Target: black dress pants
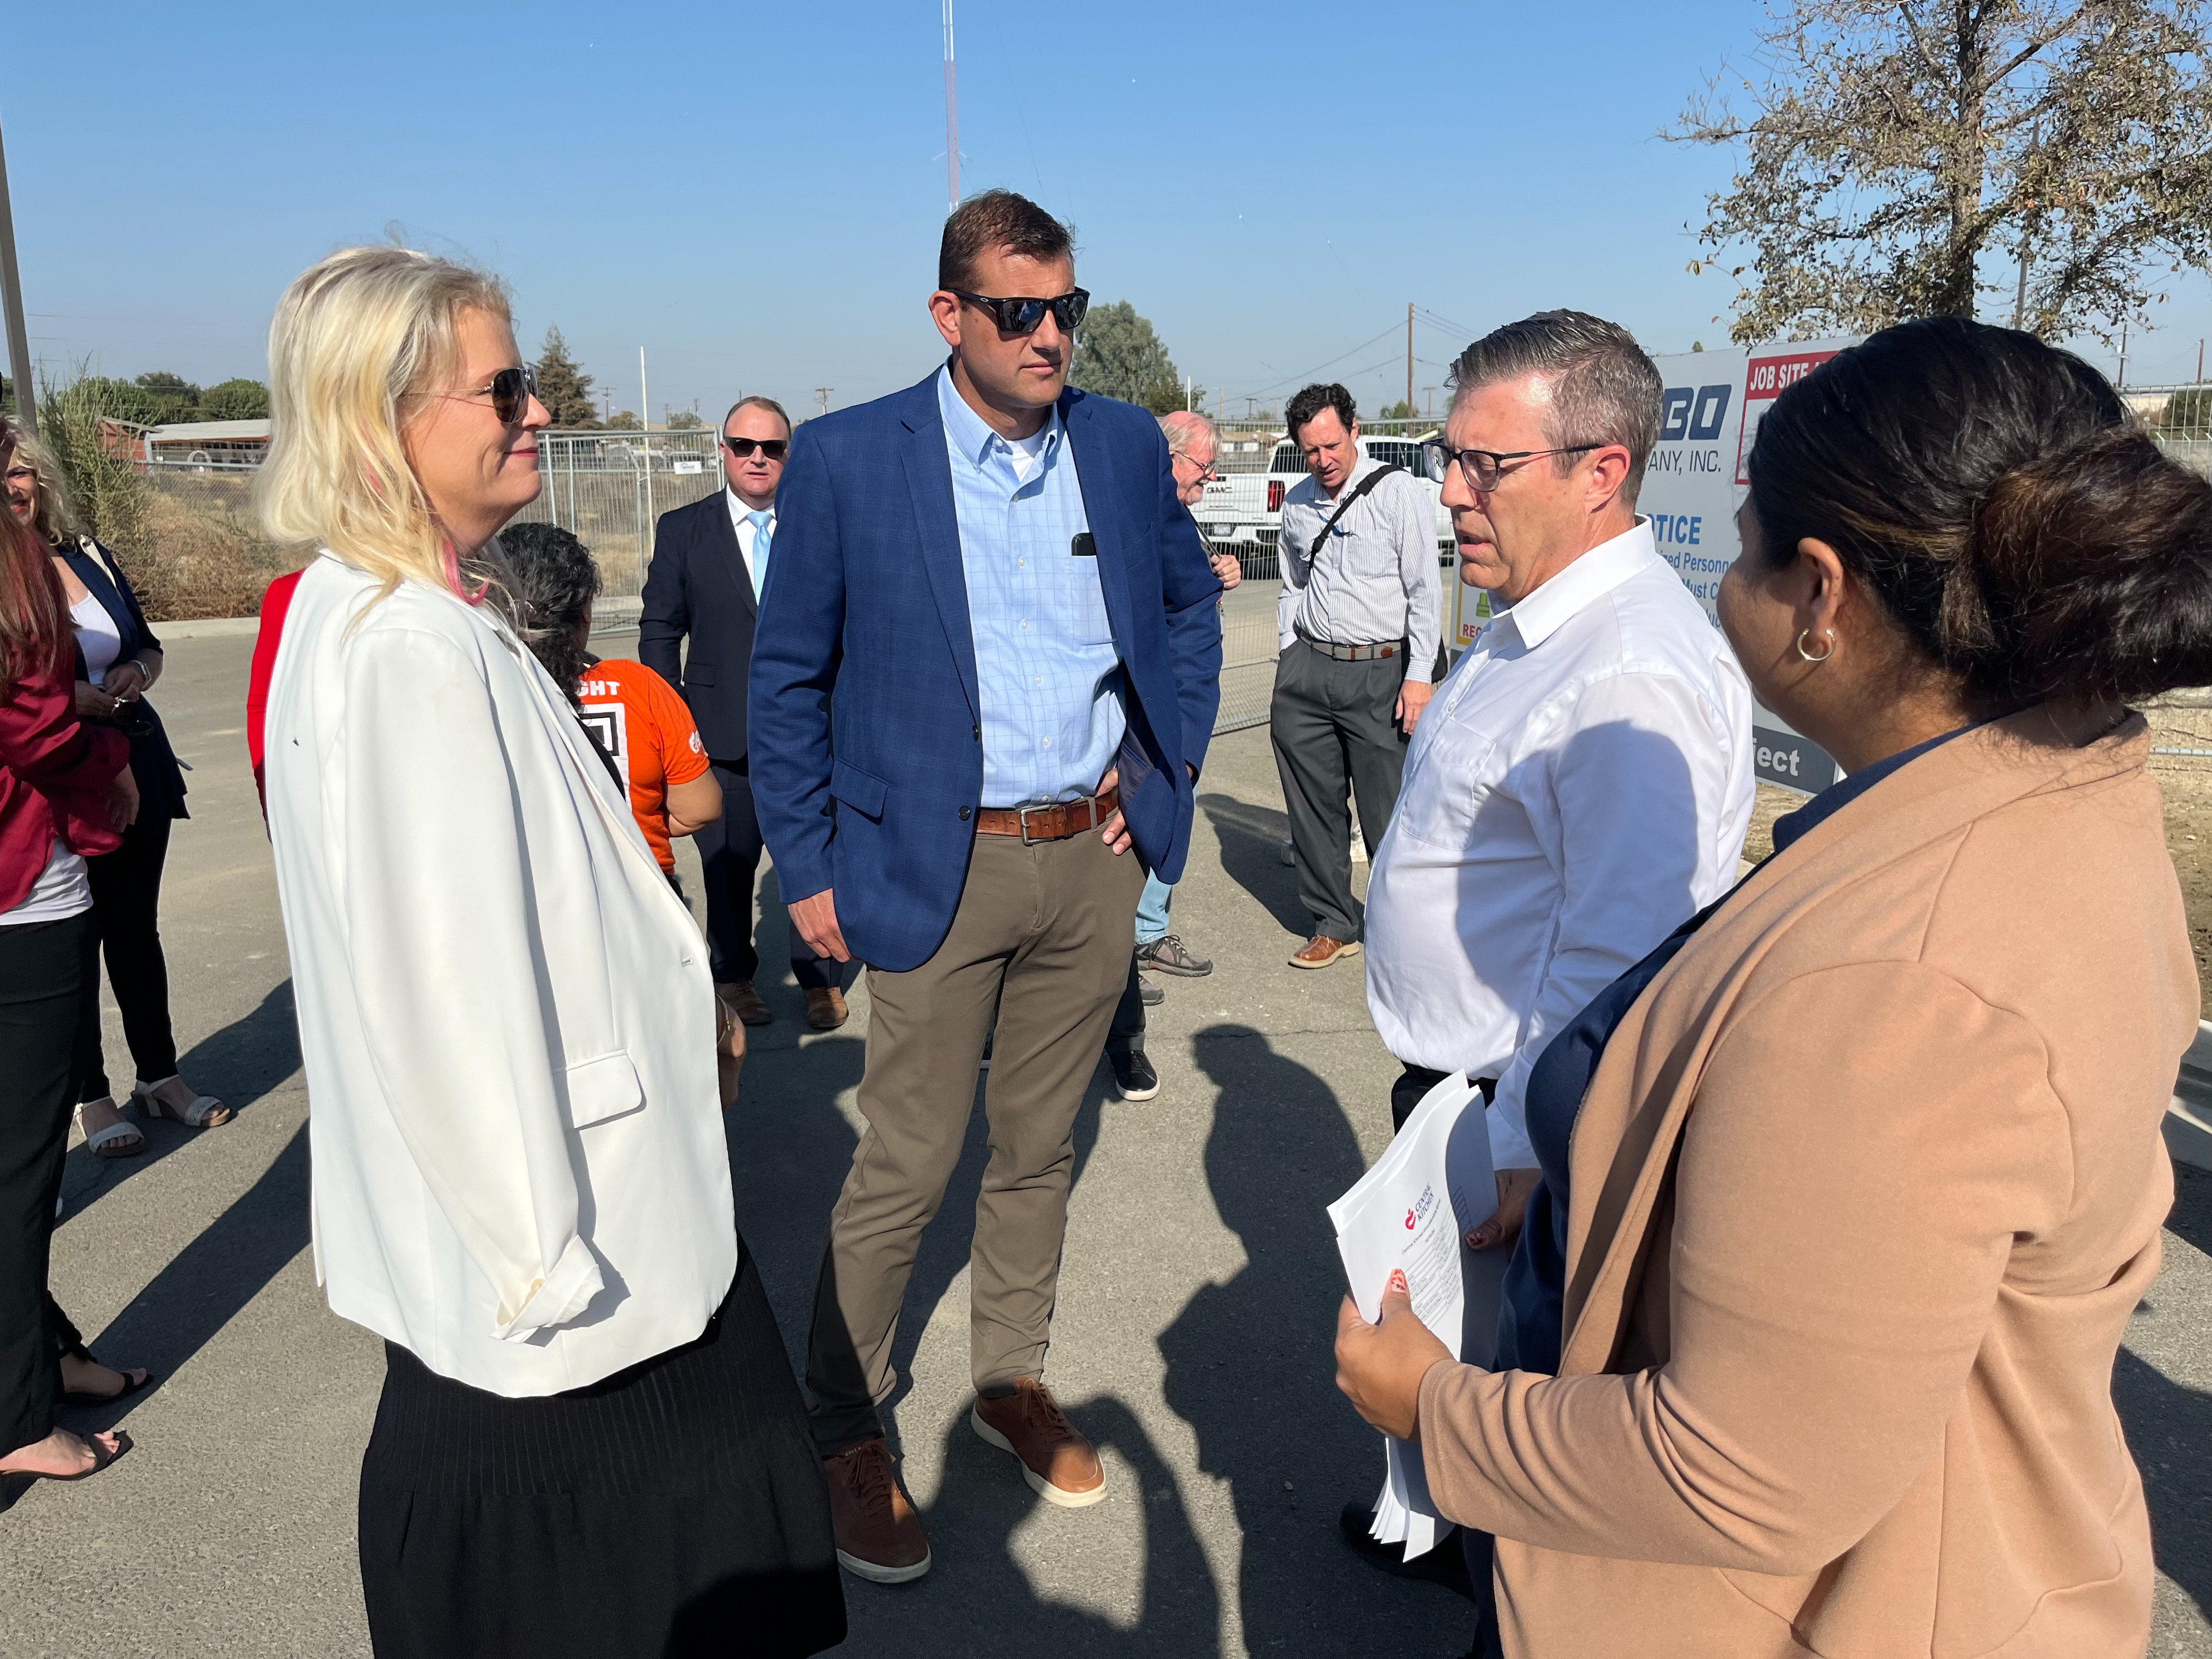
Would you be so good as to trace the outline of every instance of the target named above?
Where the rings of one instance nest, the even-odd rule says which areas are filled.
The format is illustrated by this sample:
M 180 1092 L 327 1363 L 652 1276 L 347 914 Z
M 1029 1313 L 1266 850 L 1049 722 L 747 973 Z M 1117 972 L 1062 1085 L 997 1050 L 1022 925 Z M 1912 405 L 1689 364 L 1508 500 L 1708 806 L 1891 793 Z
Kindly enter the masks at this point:
M 138 1081 L 155 1084 L 178 1074 L 178 1059 L 170 1018 L 167 974 L 157 923 L 160 892 L 173 819 L 142 819 L 126 830 L 119 849 L 86 859 L 100 944 Z M 97 1101 L 112 1092 L 105 1066 L 95 984 L 79 1035 L 77 1100 Z
M 47 1293 L 51 1244 L 76 1080 L 76 1056 L 82 1004 L 96 1000 L 98 930 L 93 911 L 62 921 L 0 927 L 0 1453 L 34 1443 L 50 1433 L 59 1382 L 58 1358 L 65 1328 Z
M 749 772 L 716 762 L 712 771 L 723 793 L 721 819 L 698 830 L 693 837 L 702 859 L 707 902 L 706 930 L 709 944 L 712 975 L 716 983 L 754 981 L 758 975 L 759 961 L 753 940 L 753 886 L 764 846 L 750 784 Z M 841 988 L 840 963 L 816 953 L 794 927 L 789 933 L 790 962 L 794 976 L 801 988 Z

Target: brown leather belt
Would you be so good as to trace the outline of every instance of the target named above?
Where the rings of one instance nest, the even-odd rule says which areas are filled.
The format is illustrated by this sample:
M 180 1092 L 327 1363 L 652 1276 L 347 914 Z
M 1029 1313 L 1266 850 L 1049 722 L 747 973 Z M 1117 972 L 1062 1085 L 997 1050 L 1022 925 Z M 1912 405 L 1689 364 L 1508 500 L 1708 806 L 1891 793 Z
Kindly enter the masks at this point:
M 1019 836 L 1025 844 L 1066 839 L 1100 826 L 1118 807 L 1118 788 L 1109 788 L 1094 798 L 1062 803 L 1006 809 L 979 808 L 974 816 L 978 833 Z

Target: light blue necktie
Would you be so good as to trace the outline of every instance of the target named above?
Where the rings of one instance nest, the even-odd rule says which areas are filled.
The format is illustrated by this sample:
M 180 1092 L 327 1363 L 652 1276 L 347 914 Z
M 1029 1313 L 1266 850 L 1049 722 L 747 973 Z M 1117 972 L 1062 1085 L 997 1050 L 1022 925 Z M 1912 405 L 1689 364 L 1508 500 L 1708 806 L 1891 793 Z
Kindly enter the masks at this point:
M 757 602 L 763 592 L 771 539 L 769 511 L 753 511 L 746 515 L 756 531 L 750 556 L 751 572 Z

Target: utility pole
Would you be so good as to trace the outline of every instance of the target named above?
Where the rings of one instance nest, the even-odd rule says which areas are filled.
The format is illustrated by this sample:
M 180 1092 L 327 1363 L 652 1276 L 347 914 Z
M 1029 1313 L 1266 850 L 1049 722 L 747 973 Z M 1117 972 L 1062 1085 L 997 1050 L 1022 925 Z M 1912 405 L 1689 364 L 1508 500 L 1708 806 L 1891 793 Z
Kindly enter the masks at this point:
M 1425 419 L 1433 420 L 1433 393 L 1437 387 L 1431 386 L 1423 388 L 1425 408 Z
M 821 412 L 825 416 L 830 410 L 829 401 L 835 387 L 824 386 L 817 386 L 814 390 L 821 403 Z
M 957 125 L 957 100 L 955 44 L 952 0 L 942 0 L 944 71 L 945 104 L 948 213 L 957 208 L 960 195 Z
M 649 395 L 647 389 L 647 362 L 645 347 L 640 346 L 641 400 L 641 423 L 643 430 L 650 432 L 650 413 Z
M 2124 319 L 2122 338 L 2119 349 L 2116 389 L 2124 389 L 2129 354 L 2130 329 L 2128 322 Z
M 1413 415 L 1414 368 L 1413 331 L 1415 306 L 1410 301 L 1407 307 L 1407 370 L 1405 406 L 1408 419 Z
M 1257 400 L 1256 396 L 1248 395 L 1248 421 L 1254 418 L 1254 411 Z
M 0 304 L 4 306 L 6 335 L 19 422 L 30 436 L 39 435 L 34 386 L 35 367 L 29 355 L 26 316 L 19 274 L 3 148 L 0 148 Z
M 2204 371 L 2203 367 L 2205 340 L 2200 337 L 2196 380 L 2197 384 L 2202 385 L 2204 379 Z

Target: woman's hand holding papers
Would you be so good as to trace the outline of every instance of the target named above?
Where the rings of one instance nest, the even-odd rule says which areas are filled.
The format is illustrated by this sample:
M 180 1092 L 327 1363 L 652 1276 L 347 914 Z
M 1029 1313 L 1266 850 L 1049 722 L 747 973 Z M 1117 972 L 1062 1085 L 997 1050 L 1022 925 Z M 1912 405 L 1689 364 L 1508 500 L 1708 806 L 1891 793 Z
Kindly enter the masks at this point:
M 1414 1313 L 1404 1273 L 1394 1271 L 1383 1291 L 1379 1323 L 1368 1325 L 1348 1295 L 1341 1305 L 1335 1348 L 1337 1382 L 1363 1419 L 1385 1432 L 1409 1441 L 1419 1440 L 1419 1400 L 1422 1380 L 1433 1364 L 1453 1361 L 1454 1356 Z

